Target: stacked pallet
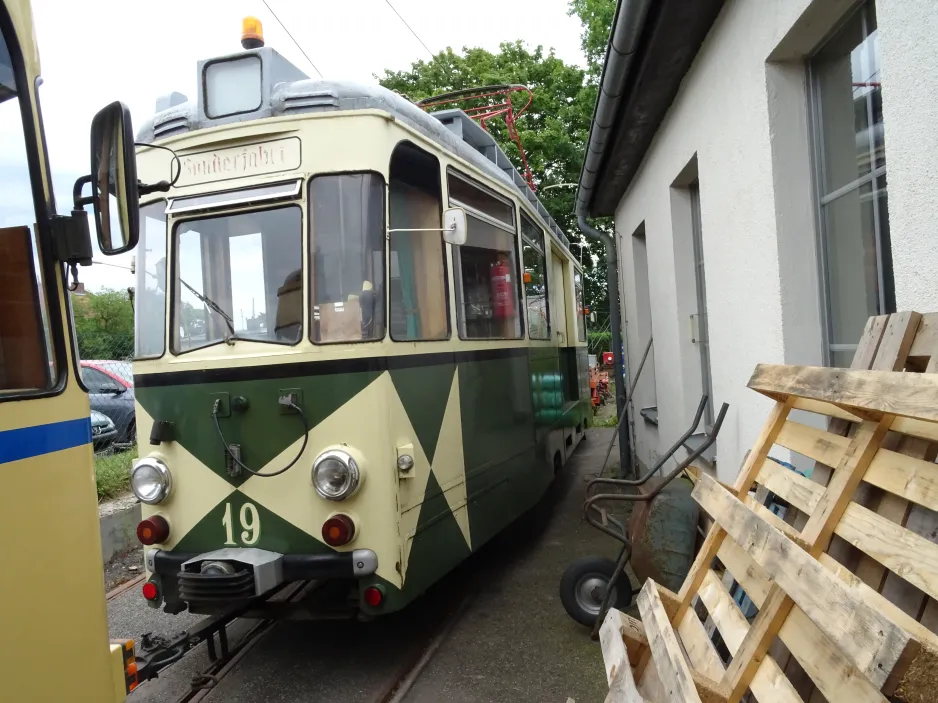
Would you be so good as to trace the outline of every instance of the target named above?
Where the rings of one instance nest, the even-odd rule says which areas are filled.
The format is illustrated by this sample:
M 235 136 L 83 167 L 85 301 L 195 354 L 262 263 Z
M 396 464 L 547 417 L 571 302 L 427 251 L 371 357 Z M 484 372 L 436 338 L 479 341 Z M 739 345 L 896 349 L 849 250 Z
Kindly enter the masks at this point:
M 648 580 L 637 600 L 641 622 L 614 610 L 605 619 L 600 634 L 610 691 L 606 701 L 741 701 L 746 695 L 761 702 L 884 701 L 888 698 L 919 703 L 938 700 L 938 642 L 931 615 L 938 592 L 938 521 L 938 467 L 934 461 L 938 430 L 938 374 L 900 373 L 904 370 L 933 370 L 934 317 L 905 313 L 870 320 L 853 370 L 759 365 L 748 386 L 777 401 L 731 491 L 702 474 L 692 494 L 714 522 L 679 593 L 675 594 Z M 819 462 L 811 480 L 768 458 L 776 444 Z M 787 522 L 765 507 L 757 496 L 776 495 L 793 508 Z M 735 581 L 758 612 L 748 619 L 733 596 Z M 705 624 L 712 624 L 719 636 L 711 636 Z

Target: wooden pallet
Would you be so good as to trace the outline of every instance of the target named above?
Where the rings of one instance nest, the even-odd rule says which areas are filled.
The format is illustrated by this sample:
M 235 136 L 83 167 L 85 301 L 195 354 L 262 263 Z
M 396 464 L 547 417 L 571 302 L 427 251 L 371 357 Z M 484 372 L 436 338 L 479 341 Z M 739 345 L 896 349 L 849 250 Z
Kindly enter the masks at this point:
M 889 315 L 871 317 L 868 321 L 850 368 L 892 371 L 938 373 L 938 313 L 922 314 L 912 312 L 903 312 Z M 934 632 L 938 632 L 938 601 L 898 574 L 888 570 L 878 561 L 835 534 L 827 550 L 827 554 L 873 589 L 881 593 L 891 602 Z M 874 484 L 863 481 L 856 489 L 853 500 L 883 517 L 938 543 L 938 513 L 920 504 L 908 501 Z M 796 659 L 790 656 L 780 642 L 776 642 L 771 651 L 797 689 L 803 700 L 815 703 L 824 700 Z M 925 439 L 888 436 L 886 442 L 887 447 L 906 456 L 933 461 L 938 453 L 938 442 Z M 842 417 L 829 422 L 828 431 L 841 436 L 852 436 L 857 426 Z M 826 486 L 833 470 L 819 460 L 814 466 L 811 480 Z M 792 505 L 785 520 L 800 530 L 805 526 L 807 516 Z
M 678 595 L 647 581 L 638 600 L 642 623 L 612 610 L 600 630 L 610 690 L 608 701 L 739 701 L 748 693 L 757 701 L 885 701 L 885 695 L 916 702 L 938 700 L 938 636 L 905 610 L 826 552 L 835 536 L 929 599 L 938 596 L 938 545 L 917 534 L 912 526 L 858 500 L 878 490 L 894 504 L 904 501 L 904 513 L 938 508 L 938 465 L 900 450 L 938 441 L 938 375 L 759 365 L 748 385 L 777 401 L 731 492 L 702 474 L 693 495 L 715 521 Z M 777 443 L 832 468 L 826 485 L 809 480 L 766 458 Z M 754 495 L 767 492 L 780 496 L 804 514 L 800 525 L 787 523 L 759 503 Z M 750 624 L 726 587 L 735 579 L 759 611 Z M 821 430 L 788 417 L 796 409 L 828 417 L 828 430 Z M 717 647 L 703 622 L 712 621 L 719 635 Z M 907 359 L 916 347 L 904 336 Z M 848 422 L 856 427 L 849 437 L 842 434 Z M 816 689 L 803 696 L 806 680 Z M 890 580 L 881 574 L 878 585 Z

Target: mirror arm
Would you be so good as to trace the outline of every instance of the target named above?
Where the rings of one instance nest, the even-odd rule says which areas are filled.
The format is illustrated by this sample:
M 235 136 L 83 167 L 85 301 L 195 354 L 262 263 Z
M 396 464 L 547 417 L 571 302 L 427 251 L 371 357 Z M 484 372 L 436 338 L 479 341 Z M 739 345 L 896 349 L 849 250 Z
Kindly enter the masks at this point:
M 417 229 L 411 228 L 407 228 L 387 229 L 388 233 L 395 232 L 438 232 L 455 231 L 456 227 L 449 227 L 447 228 L 425 228 Z
M 138 180 L 138 194 L 141 196 L 156 192 L 168 192 L 171 186 L 170 182 L 165 180 L 159 181 L 153 184 L 146 184 Z
M 73 189 L 73 199 L 74 209 L 77 210 L 83 209 L 87 205 L 93 204 L 93 196 L 89 195 L 84 197 L 81 195 L 84 185 L 92 183 L 92 177 L 90 174 L 76 179 Z

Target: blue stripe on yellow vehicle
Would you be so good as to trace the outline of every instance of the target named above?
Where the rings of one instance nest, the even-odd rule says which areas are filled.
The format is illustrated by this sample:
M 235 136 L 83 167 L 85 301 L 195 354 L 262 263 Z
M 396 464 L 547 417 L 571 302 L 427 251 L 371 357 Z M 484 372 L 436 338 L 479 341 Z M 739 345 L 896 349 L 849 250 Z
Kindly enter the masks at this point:
M 0 464 L 8 463 L 80 446 L 91 442 L 91 428 L 90 419 L 88 417 L 34 426 L 0 431 Z

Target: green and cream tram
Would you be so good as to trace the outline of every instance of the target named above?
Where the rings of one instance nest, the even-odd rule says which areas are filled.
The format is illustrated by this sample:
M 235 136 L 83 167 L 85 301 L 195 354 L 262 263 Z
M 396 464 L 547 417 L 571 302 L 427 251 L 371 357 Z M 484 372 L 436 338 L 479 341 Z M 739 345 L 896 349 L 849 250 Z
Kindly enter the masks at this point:
M 200 63 L 197 101 L 169 95 L 137 135 L 137 171 L 143 181 L 175 180 L 168 193 L 142 198 L 137 258 L 135 383 L 140 457 L 132 472 L 133 490 L 145 506 L 138 532 L 146 554 L 145 598 L 169 611 L 210 612 L 288 581 L 346 580 L 363 615 L 375 615 L 400 609 L 538 501 L 591 422 L 580 269 L 562 233 L 486 131 L 458 110 L 428 114 L 402 97 L 379 87 L 309 79 L 270 48 L 264 46 Z

